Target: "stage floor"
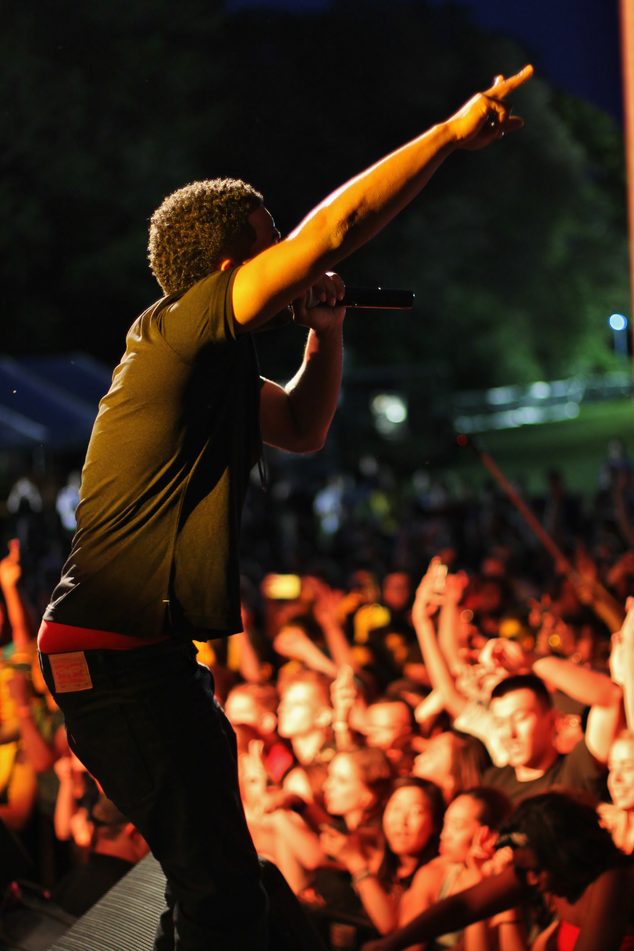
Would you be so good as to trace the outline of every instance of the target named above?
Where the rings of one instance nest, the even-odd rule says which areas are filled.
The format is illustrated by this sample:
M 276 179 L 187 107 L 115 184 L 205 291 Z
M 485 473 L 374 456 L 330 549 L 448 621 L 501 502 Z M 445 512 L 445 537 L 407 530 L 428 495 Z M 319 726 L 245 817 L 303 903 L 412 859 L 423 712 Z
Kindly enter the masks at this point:
M 51 947 L 49 951 L 151 951 L 159 917 L 164 905 L 164 893 L 165 878 L 160 867 L 151 854 L 139 863 Z

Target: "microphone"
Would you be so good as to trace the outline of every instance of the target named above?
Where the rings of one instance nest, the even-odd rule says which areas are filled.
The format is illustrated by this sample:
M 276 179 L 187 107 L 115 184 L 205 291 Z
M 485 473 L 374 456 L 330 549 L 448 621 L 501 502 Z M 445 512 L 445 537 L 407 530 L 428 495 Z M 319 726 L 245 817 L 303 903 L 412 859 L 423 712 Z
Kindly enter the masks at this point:
M 372 310 L 412 310 L 415 296 L 414 291 L 379 287 L 358 287 L 347 284 L 343 300 L 337 302 L 337 306 L 344 306 L 350 309 L 359 310 L 365 309 Z M 269 330 L 277 329 L 292 323 L 293 319 L 292 310 L 289 306 L 256 330 L 256 333 Z M 308 308 L 317 306 L 319 302 L 311 290 L 308 302 Z
M 343 300 L 337 302 L 337 306 L 344 306 L 351 309 L 391 310 L 406 310 L 414 308 L 414 291 L 379 287 L 361 287 L 346 285 L 345 294 Z M 312 291 L 309 300 L 309 307 L 316 306 L 319 302 L 313 297 Z

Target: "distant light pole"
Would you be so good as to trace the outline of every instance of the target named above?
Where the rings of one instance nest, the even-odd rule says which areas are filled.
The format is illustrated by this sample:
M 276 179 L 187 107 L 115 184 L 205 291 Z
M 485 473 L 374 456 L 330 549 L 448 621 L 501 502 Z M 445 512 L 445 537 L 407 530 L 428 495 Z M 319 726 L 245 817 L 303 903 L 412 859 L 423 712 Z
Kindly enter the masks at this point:
M 620 0 L 621 61 L 623 89 L 625 128 L 625 146 L 627 193 L 629 245 L 630 299 L 634 311 L 634 0 Z
M 627 332 L 628 324 L 628 318 L 622 314 L 614 313 L 608 318 L 608 323 L 613 335 L 614 352 L 621 358 L 627 358 L 628 350 Z

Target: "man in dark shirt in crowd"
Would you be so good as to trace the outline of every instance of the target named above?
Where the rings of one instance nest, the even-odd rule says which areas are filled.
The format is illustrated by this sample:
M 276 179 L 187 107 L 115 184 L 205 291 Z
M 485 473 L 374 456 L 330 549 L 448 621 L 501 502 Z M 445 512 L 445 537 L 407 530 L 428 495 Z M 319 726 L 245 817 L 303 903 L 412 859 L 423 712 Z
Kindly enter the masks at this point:
M 570 752 L 564 755 L 559 753 L 556 744 L 556 712 L 551 695 L 543 681 L 534 674 L 519 674 L 502 679 L 491 692 L 490 709 L 502 744 L 508 752 L 508 766 L 490 768 L 483 777 L 484 784 L 498 787 L 515 803 L 527 796 L 543 792 L 555 786 L 584 791 L 599 799 L 604 788 L 607 771 L 606 763 L 609 747 L 618 726 L 621 700 L 620 688 L 614 684 L 607 690 L 606 704 L 593 707 L 590 711 L 585 735 Z
M 196 182 L 170 195 L 151 217 L 149 260 L 165 296 L 143 313 L 128 332 L 125 353 L 99 410 L 85 461 L 73 548 L 44 618 L 38 641 L 44 676 L 66 718 L 70 745 L 114 802 L 142 833 L 167 874 L 167 905 L 154 946 L 159 951 L 180 947 L 181 951 L 256 951 L 267 948 L 267 905 L 258 863 L 239 800 L 233 730 L 214 700 L 211 675 L 196 664 L 192 640 L 228 635 L 240 630 L 238 552 L 240 515 L 250 469 L 260 456 L 261 442 L 295 452 L 315 451 L 324 443 L 337 403 L 342 365 L 343 281 L 330 270 L 376 234 L 420 192 L 436 169 L 456 148 L 481 149 L 522 125 L 503 101 L 531 75 L 530 66 L 511 79 L 500 78 L 453 115 L 334 191 L 283 241 L 259 193 L 237 179 Z M 310 328 L 303 363 L 293 380 L 284 387 L 259 378 L 251 334 L 292 306 L 295 321 Z

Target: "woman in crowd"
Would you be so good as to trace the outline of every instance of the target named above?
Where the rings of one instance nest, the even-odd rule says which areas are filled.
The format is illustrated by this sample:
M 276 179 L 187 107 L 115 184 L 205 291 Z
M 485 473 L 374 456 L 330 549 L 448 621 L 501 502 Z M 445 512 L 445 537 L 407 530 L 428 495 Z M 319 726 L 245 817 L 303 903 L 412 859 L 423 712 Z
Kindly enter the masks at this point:
M 634 853 L 634 731 L 623 731 L 615 740 L 610 749 L 608 764 L 608 789 L 612 800 L 612 804 L 600 803 L 598 810 L 602 823 L 610 832 L 617 846 L 628 855 Z
M 382 812 L 393 777 L 389 762 L 383 750 L 369 747 L 336 754 L 328 765 L 328 771 L 323 790 L 327 814 L 312 831 L 306 828 L 299 836 L 295 824 L 288 821 L 288 810 L 280 810 L 276 818 L 276 827 L 286 849 L 292 851 L 307 871 L 312 872 L 309 886 L 299 896 L 309 905 L 337 914 L 356 917 L 360 922 L 370 922 L 352 876 L 347 866 L 348 853 L 362 856 L 363 867 L 368 871 L 366 878 L 377 873 L 383 856 Z M 301 812 L 309 824 L 313 818 L 313 803 Z
M 322 841 L 325 851 L 339 862 L 349 874 L 366 914 L 378 931 L 384 934 L 394 929 L 399 922 L 401 903 L 405 901 L 413 879 L 418 870 L 437 855 L 444 808 L 442 792 L 434 783 L 416 778 L 402 777 L 396 780 L 383 810 L 382 825 L 384 844 L 381 858 L 365 849 L 359 837 L 353 834 L 345 836 L 334 830 L 323 830 Z
M 483 772 L 492 764 L 483 743 L 475 737 L 449 730 L 427 740 L 424 750 L 415 758 L 413 769 L 414 775 L 440 784 L 446 803 L 450 803 L 459 793 L 480 783 Z
M 611 804 L 602 803 L 598 808 L 602 822 L 611 833 L 617 846 L 628 854 L 634 853 L 634 597 L 629 597 L 626 603 L 626 615 L 621 629 L 612 635 L 612 647 L 610 657 L 610 671 L 613 680 L 622 685 L 625 717 L 629 728 L 618 735 L 612 743 L 608 758 L 608 789 L 612 800 Z
M 511 803 L 500 791 L 484 787 L 476 787 L 456 797 L 447 809 L 440 838 L 440 855 L 418 872 L 401 907 L 400 923 L 405 924 L 426 908 L 448 895 L 454 894 L 475 883 L 482 877 L 484 868 L 493 858 L 500 825 L 511 813 Z M 504 928 L 504 948 L 510 948 L 512 939 L 518 949 L 522 947 L 517 914 L 497 916 L 484 924 L 479 940 L 487 948 L 489 933 Z M 440 948 L 462 946 L 463 933 L 458 931 L 442 936 L 435 944 Z M 518 934 L 509 935 L 508 929 L 514 929 Z
M 380 817 L 392 777 L 391 766 L 383 750 L 368 747 L 336 754 L 329 763 L 327 776 L 323 789 L 325 805 L 330 816 L 342 817 L 347 832 L 355 833 L 375 850 L 380 841 Z
M 583 951 L 629 951 L 634 948 L 634 908 L 631 901 L 634 888 L 634 863 L 616 847 L 610 835 L 600 824 L 594 808 L 567 793 L 550 792 L 525 799 L 503 829 L 498 844 L 510 846 L 510 863 L 502 872 L 483 879 L 475 886 L 451 896 L 432 906 L 404 927 L 382 939 L 365 944 L 362 951 L 400 951 L 481 920 L 522 902 L 528 907 L 539 897 L 545 902 L 554 918 L 549 930 L 539 938 L 532 948 Z

